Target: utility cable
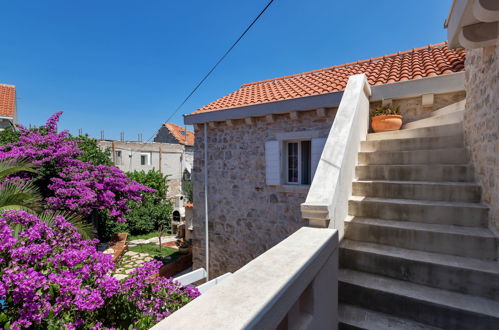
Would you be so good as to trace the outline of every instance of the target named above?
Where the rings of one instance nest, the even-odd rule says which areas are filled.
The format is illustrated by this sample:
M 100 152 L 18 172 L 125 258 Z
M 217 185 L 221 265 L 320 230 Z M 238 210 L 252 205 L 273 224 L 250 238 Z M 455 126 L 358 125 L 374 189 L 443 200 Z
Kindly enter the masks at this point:
M 258 20 L 270 6 L 275 0 L 270 0 L 264 8 L 260 12 L 252 22 L 248 26 L 244 31 L 236 40 L 231 46 L 219 59 L 203 78 L 199 82 L 168 118 L 166 121 L 167 122 L 179 111 L 190 98 L 205 81 L 217 67 L 225 58 L 235 47 L 239 42 L 247 33 Z M 154 136 L 147 140 L 150 141 Z

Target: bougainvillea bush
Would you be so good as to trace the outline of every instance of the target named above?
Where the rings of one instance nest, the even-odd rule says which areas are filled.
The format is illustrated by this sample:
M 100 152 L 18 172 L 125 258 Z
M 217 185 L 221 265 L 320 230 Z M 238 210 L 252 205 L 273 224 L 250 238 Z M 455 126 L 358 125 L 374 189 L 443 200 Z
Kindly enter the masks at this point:
M 152 192 L 153 190 L 130 179 L 127 175 L 117 168 L 103 165 L 95 165 L 91 162 L 78 159 L 82 152 L 79 148 L 79 141 L 70 137 L 67 131 L 57 132 L 57 126 L 58 120 L 62 113 L 58 112 L 49 118 L 45 125 L 35 129 L 20 128 L 19 140 L 0 147 L 0 160 L 9 159 L 17 160 L 21 159 L 29 161 L 41 167 L 39 173 L 36 177 L 28 177 L 39 187 L 48 207 L 53 210 L 75 212 L 87 215 L 99 210 L 107 210 L 108 214 L 119 222 L 125 221 L 125 214 L 129 209 L 127 205 L 127 201 L 141 201 L 143 192 Z
M 199 292 L 193 287 L 182 287 L 171 279 L 157 277 L 159 262 L 150 262 L 136 269 L 127 279 L 120 281 L 109 275 L 114 266 L 110 256 L 95 250 L 96 240 L 84 240 L 73 226 L 61 216 L 57 216 L 51 224 L 42 221 L 37 217 L 24 211 L 10 210 L 0 214 L 0 328 L 7 329 L 33 328 L 38 329 L 104 329 L 108 328 L 125 329 L 131 328 L 146 329 L 198 296 Z

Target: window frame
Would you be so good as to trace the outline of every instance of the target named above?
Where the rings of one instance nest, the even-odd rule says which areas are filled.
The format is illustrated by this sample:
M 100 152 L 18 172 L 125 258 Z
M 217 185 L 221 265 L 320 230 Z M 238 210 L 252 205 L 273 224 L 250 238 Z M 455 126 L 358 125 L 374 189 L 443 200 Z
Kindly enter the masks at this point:
M 123 154 L 122 150 L 116 150 L 115 153 L 115 161 L 116 165 L 123 165 Z
M 284 169 L 283 173 L 284 177 L 284 183 L 287 185 L 303 185 L 307 186 L 311 183 L 303 183 L 302 162 L 303 157 L 302 142 L 307 141 L 312 145 L 312 139 L 293 139 L 291 140 L 287 140 L 283 141 L 284 153 L 284 160 L 283 158 Z M 289 162 L 289 144 L 296 143 L 297 145 L 297 158 L 298 158 L 297 162 L 298 180 L 295 182 L 289 180 L 289 169 L 290 171 Z M 309 161 L 311 161 L 312 151 L 310 146 L 309 151 Z M 311 178 L 312 174 L 311 165 L 309 167 L 309 177 Z
M 140 165 L 143 166 L 151 166 L 151 155 L 150 153 L 146 153 L 142 152 L 141 154 L 140 152 Z M 146 160 L 145 164 L 142 164 L 142 157 L 144 156 Z

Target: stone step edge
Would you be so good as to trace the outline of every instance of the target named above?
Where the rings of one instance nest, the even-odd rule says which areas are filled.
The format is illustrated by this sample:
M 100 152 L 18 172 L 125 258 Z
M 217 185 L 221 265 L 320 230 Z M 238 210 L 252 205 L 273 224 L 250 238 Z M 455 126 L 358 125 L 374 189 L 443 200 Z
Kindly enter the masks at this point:
M 453 207 L 462 207 L 484 209 L 488 209 L 488 207 L 481 203 L 457 202 L 443 201 L 421 200 L 409 199 L 405 199 L 385 198 L 379 197 L 357 196 L 350 196 L 349 201 L 361 202 L 363 201 L 370 202 L 385 203 L 401 205 L 405 205 L 409 204 L 413 205 L 430 206 Z
M 415 231 L 439 233 L 451 235 L 466 236 L 485 239 L 495 239 L 496 237 L 488 228 L 480 227 L 459 226 L 417 222 L 413 221 L 402 221 L 373 218 L 361 217 L 353 216 L 349 215 L 345 220 L 346 225 L 356 224 L 376 226 L 381 227 Z
M 368 144 L 375 144 L 382 143 L 380 144 L 393 143 L 397 144 L 406 143 L 412 141 L 420 141 L 420 143 L 424 143 L 430 140 L 435 139 L 445 139 L 447 138 L 455 140 L 459 140 L 460 144 L 464 146 L 464 134 L 454 134 L 456 135 L 440 136 L 419 137 L 399 138 L 394 139 L 374 140 L 365 140 L 361 141 L 361 146 Z M 442 149 L 441 147 L 437 148 L 431 150 Z M 418 148 L 413 150 L 419 150 Z M 383 150 L 378 150 L 381 151 Z
M 338 303 L 338 321 L 343 324 L 352 326 L 357 328 L 373 330 L 400 329 L 402 325 L 404 330 L 439 330 L 442 328 L 437 328 L 408 319 L 371 310 L 365 308 L 344 303 Z
M 442 114 L 451 113 L 465 110 L 466 100 L 466 98 L 462 100 L 448 105 L 444 107 L 438 109 L 431 112 L 430 116 L 438 116 Z
M 436 166 L 449 167 L 466 167 L 470 169 L 474 169 L 472 164 L 389 164 L 385 165 L 379 164 L 357 164 L 356 167 L 369 167 L 367 166 L 376 167 L 408 167 L 406 168 L 413 167 L 420 167 L 431 168 Z
M 482 187 L 475 182 L 464 182 L 442 181 L 418 181 L 396 180 L 369 180 L 361 179 L 363 180 L 356 179 L 351 182 L 362 183 L 371 183 L 386 184 L 409 185 L 419 185 L 434 186 L 432 185 L 445 186 L 466 187 L 470 188 L 475 187 L 480 188 L 478 187 Z
M 496 261 L 488 261 L 477 259 L 425 251 L 413 250 L 392 246 L 375 243 L 356 241 L 344 238 L 340 244 L 340 249 L 352 250 L 372 254 L 385 255 L 389 257 L 408 260 L 420 263 L 427 263 L 436 265 L 440 265 L 451 268 L 457 268 L 486 273 L 499 276 L 499 263 Z
M 420 301 L 423 303 L 444 306 L 470 313 L 485 315 L 490 317 L 499 318 L 499 302 L 494 300 L 436 288 L 399 280 L 393 279 L 383 276 L 365 273 L 347 269 L 339 269 L 338 274 L 338 281 L 344 283 L 394 295 L 404 296 L 410 299 Z
M 436 152 L 444 150 L 448 150 L 458 152 L 466 152 L 466 148 L 462 147 L 453 147 L 449 148 L 445 148 L 429 149 L 407 150 L 389 150 L 369 151 L 359 151 L 359 154 L 378 154 L 376 153 L 383 154 L 392 153 L 397 154 L 410 153 L 431 152 Z
M 450 120 L 441 125 L 459 123 L 464 120 L 458 116 L 464 116 L 464 109 L 462 110 L 456 111 L 449 113 L 431 115 L 428 117 L 413 121 L 407 123 L 402 126 L 402 130 L 407 129 L 418 128 L 438 126 L 439 125 L 422 126 L 414 127 L 412 126 L 417 125 L 423 123 L 430 122 L 438 120 Z
M 433 126 L 413 128 L 409 129 L 404 129 L 395 131 L 391 131 L 375 133 L 368 133 L 366 137 L 366 141 L 380 141 L 378 140 L 374 139 L 372 140 L 368 138 L 370 137 L 383 137 L 383 135 L 393 135 L 402 134 L 401 132 L 419 131 L 420 130 L 422 131 L 436 129 L 441 129 L 454 128 L 454 127 L 462 129 L 462 123 L 454 123 L 450 124 L 438 125 Z M 441 135 L 431 135 L 427 137 L 436 137 L 453 136 L 458 134 L 453 133 L 455 134 Z M 381 140 L 388 140 L 397 139 L 395 138 L 388 138 L 384 139 Z

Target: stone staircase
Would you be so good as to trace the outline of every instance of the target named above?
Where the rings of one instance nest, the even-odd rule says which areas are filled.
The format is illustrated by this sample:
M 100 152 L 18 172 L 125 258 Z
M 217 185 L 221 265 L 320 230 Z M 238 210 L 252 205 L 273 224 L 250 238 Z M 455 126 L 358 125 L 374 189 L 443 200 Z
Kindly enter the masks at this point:
M 464 146 L 462 125 L 464 101 L 433 112 L 431 117 L 406 124 L 401 131 L 368 134 L 367 141 L 362 142 L 356 169 L 357 180 L 353 182 L 352 197 L 349 202 L 349 216 L 345 223 L 345 235 L 340 247 L 339 296 L 340 329 L 499 329 L 499 264 L 497 260 L 497 239 L 487 227 L 488 208 L 481 203 L 481 189 L 473 180 L 473 169 Z

